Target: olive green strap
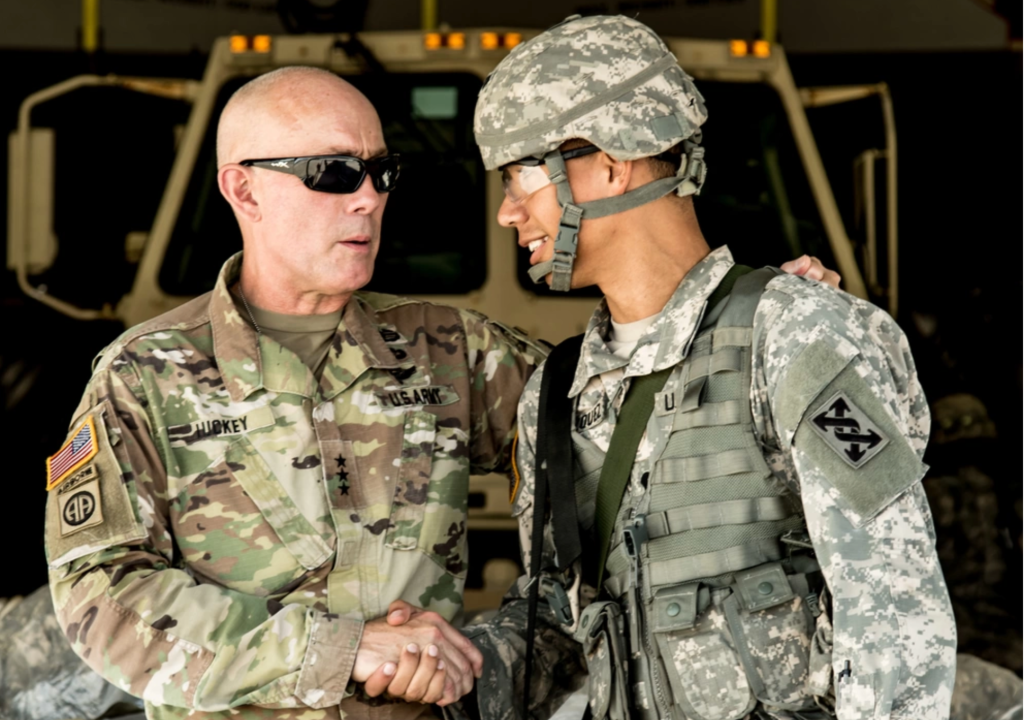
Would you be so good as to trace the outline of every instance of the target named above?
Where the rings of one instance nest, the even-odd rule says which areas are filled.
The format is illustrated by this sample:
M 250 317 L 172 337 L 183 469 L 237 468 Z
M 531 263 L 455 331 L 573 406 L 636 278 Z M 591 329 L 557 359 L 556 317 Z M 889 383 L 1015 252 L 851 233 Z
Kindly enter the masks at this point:
M 662 390 L 674 367 L 656 373 L 634 379 L 621 409 L 600 476 L 596 504 L 596 526 L 600 552 L 598 565 L 594 568 L 591 577 L 597 576 L 597 587 L 601 587 L 611 538 L 625 489 L 628 483 L 638 447 L 654 409 L 655 395 Z

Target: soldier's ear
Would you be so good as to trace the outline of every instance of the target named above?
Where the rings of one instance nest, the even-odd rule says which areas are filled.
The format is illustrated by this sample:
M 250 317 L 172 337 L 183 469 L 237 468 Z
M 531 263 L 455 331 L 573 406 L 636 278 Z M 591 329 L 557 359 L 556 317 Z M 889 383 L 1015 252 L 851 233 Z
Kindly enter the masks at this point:
M 252 222 L 259 222 L 262 216 L 260 207 L 253 193 L 253 175 L 251 169 L 235 163 L 230 163 L 221 167 L 218 172 L 218 184 L 222 194 L 239 218 L 244 218 Z
M 608 185 L 608 197 L 624 194 L 629 188 L 632 178 L 635 161 L 619 161 L 606 153 L 602 152 L 597 154 L 597 160 Z

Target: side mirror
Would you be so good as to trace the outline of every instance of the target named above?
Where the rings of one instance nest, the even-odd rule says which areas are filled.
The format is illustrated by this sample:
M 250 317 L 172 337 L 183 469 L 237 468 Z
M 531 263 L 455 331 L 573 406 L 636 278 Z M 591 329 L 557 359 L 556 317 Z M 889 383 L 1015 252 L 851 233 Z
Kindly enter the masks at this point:
M 58 242 L 53 230 L 54 208 L 55 137 L 53 129 L 33 128 L 29 131 L 30 163 L 23 156 L 19 132 L 12 133 L 9 138 L 9 150 L 8 255 L 7 268 L 14 271 L 24 266 L 30 274 L 39 274 L 51 268 L 58 253 Z

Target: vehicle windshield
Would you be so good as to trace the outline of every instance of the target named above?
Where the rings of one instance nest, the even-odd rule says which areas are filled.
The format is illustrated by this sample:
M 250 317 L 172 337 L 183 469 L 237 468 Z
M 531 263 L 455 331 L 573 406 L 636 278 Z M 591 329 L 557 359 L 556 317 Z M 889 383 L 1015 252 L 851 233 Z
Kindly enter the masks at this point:
M 775 266 L 806 253 L 819 258 L 829 267 L 836 268 L 835 260 L 780 97 L 772 87 L 751 83 L 698 81 L 698 87 L 705 97 L 709 115 L 703 131 L 708 177 L 701 195 L 694 200 L 701 230 L 713 249 L 728 244 L 737 262 L 754 267 Z M 555 295 L 545 286 L 534 285 L 528 276 L 529 255 L 520 252 L 518 272 L 521 285 L 540 295 Z M 576 294 L 597 295 L 596 288 Z
M 484 169 L 472 135 L 473 111 L 482 80 L 469 73 L 393 73 L 344 77 L 368 97 L 380 114 L 388 149 L 401 155 L 402 170 L 399 187 L 389 197 L 375 275 L 367 290 L 408 294 L 461 294 L 480 288 L 486 279 L 486 214 Z M 160 273 L 160 287 L 171 296 L 194 296 L 212 289 L 223 261 L 241 248 L 241 235 L 229 206 L 218 191 L 215 146 L 217 120 L 231 95 L 248 79 L 239 77 L 226 83 L 221 89 Z

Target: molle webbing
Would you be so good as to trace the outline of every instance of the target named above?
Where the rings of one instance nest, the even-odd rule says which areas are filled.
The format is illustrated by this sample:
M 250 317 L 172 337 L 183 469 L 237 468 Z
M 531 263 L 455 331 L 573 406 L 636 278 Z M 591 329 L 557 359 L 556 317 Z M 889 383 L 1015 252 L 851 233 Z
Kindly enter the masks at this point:
M 652 471 L 645 521 L 647 541 L 643 551 L 644 594 L 663 587 L 722 577 L 783 558 L 786 554 L 780 540 L 785 534 L 805 527 L 797 506 L 773 477 L 757 439 L 750 404 L 753 320 L 763 289 L 776 273 L 769 269 L 751 272 L 734 271 L 727 279 L 735 282 L 727 298 L 717 303 L 709 302 L 709 311 L 683 367 L 676 392 L 680 400 L 672 420 L 672 432 Z M 626 545 L 617 541 L 610 553 L 607 567 L 610 577 L 605 587 L 614 597 L 628 589 L 631 575 Z M 707 483 L 728 488 L 728 495 L 720 501 L 710 503 L 706 492 L 692 492 Z

